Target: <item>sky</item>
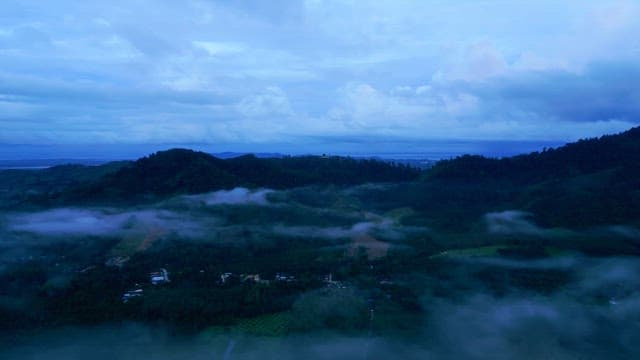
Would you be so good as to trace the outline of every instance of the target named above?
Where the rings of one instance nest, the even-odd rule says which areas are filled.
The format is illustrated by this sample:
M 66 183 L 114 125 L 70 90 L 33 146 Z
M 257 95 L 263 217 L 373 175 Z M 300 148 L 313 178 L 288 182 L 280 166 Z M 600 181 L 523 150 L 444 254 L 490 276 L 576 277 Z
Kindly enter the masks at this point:
M 640 123 L 640 0 L 436 1 L 381 0 L 377 1 L 290 0 L 200 1 L 137 0 L 81 1 L 4 0 L 0 12 L 0 153 L 36 147 L 53 156 L 58 149 L 148 149 L 169 144 L 188 144 L 214 151 L 391 151 L 418 151 L 434 144 L 453 142 L 490 142 L 559 143 L 626 130 Z

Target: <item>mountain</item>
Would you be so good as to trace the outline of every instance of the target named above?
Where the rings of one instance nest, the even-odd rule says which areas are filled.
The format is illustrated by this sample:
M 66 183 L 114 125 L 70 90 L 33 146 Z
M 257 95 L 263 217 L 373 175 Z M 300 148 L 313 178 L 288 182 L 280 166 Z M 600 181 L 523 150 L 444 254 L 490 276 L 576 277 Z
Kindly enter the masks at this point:
M 14 209 L 18 206 L 29 205 L 35 201 L 39 201 L 50 196 L 54 196 L 71 188 L 92 182 L 102 177 L 115 172 L 130 163 L 126 161 L 118 161 L 96 166 L 90 166 L 74 164 L 66 164 L 38 170 L 14 169 L 0 170 L 0 208 Z
M 412 201 L 415 206 L 426 210 L 431 214 L 449 213 L 451 219 L 458 223 L 467 221 L 488 211 L 498 211 L 508 209 L 519 209 L 532 213 L 537 221 L 548 226 L 563 226 L 577 228 L 599 225 L 638 222 L 640 218 L 640 126 L 622 133 L 583 140 L 560 147 L 507 158 L 495 159 L 468 155 L 439 162 L 427 172 L 412 192 L 419 195 Z
M 73 204 L 131 204 L 156 200 L 180 194 L 190 194 L 238 187 L 283 189 L 311 185 L 352 185 L 374 182 L 397 183 L 392 187 L 366 195 L 379 206 L 390 209 L 408 206 L 416 210 L 415 221 L 435 228 L 456 231 L 466 231 L 487 212 L 515 209 L 531 213 L 538 223 L 545 226 L 577 228 L 626 223 L 640 224 L 640 128 L 634 128 L 622 133 L 578 141 L 561 147 L 500 159 L 469 155 L 437 162 L 431 169 L 421 171 L 407 166 L 368 159 L 362 160 L 346 157 L 307 156 L 264 158 L 248 155 L 221 159 L 206 153 L 183 149 L 161 151 L 132 162 L 121 162 L 92 167 L 80 166 L 59 166 L 44 170 L 0 171 L 0 198 L 4 207 L 12 208 L 29 204 L 41 206 L 55 206 Z
M 352 185 L 370 182 L 398 182 L 415 180 L 420 174 L 419 170 L 403 165 L 399 165 L 373 160 L 359 160 L 351 158 L 334 156 L 330 157 L 309 156 L 270 158 L 260 158 L 250 155 L 221 159 L 206 153 L 183 149 L 172 149 L 165 151 L 161 151 L 133 162 L 127 163 L 114 171 L 82 184 L 76 184 L 53 195 L 49 193 L 41 200 L 47 204 L 74 203 L 134 202 L 155 200 L 174 195 L 199 193 L 242 186 L 252 188 L 264 187 L 279 189 L 310 185 Z
M 541 152 L 535 152 L 528 154 L 499 159 L 492 159 L 479 156 L 472 156 L 468 155 L 449 160 L 444 160 L 437 163 L 429 173 L 431 178 L 452 179 L 476 179 L 480 177 L 507 178 L 525 184 L 552 178 L 563 178 L 592 173 L 614 168 L 637 167 L 640 163 L 640 126 L 615 135 L 607 135 L 597 138 L 580 140 L 555 149 L 545 149 Z

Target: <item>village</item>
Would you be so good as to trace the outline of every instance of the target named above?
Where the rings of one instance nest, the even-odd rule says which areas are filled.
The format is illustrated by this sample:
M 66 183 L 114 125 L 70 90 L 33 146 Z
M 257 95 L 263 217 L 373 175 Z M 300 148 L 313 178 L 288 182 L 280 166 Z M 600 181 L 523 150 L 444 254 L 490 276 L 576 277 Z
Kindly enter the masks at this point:
M 223 287 L 224 286 L 231 286 L 239 284 L 259 284 L 268 286 L 275 283 L 280 284 L 296 284 L 298 280 L 296 276 L 281 272 L 276 273 L 273 279 L 266 279 L 260 274 L 237 274 L 230 272 L 225 272 L 219 275 L 219 279 L 216 283 L 211 285 Z M 137 284 L 133 287 L 122 294 L 121 299 L 122 303 L 127 303 L 133 299 L 144 297 L 144 288 L 150 285 L 155 287 L 165 285 L 171 282 L 170 278 L 170 274 L 165 268 L 161 268 L 157 271 L 153 271 L 148 274 L 149 284 Z M 333 273 L 329 273 L 317 279 L 328 288 L 347 289 L 350 285 L 346 282 L 333 280 Z M 389 280 L 381 280 L 380 284 L 385 285 L 392 284 Z M 204 270 L 199 271 L 204 273 Z

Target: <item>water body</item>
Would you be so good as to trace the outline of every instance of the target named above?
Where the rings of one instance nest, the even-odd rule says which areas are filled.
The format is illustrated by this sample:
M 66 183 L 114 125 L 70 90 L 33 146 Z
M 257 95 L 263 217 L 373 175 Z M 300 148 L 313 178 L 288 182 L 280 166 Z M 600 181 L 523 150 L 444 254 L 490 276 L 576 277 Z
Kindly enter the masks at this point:
M 224 159 L 250 153 L 262 157 L 280 157 L 286 155 L 331 155 L 350 156 L 358 158 L 377 158 L 385 160 L 432 161 L 451 158 L 465 154 L 475 154 L 490 157 L 506 157 L 561 146 L 563 142 L 539 141 L 476 141 L 454 140 L 422 141 L 378 141 L 372 139 L 368 141 L 350 141 L 342 140 L 329 143 L 288 144 L 252 145 L 226 145 L 222 146 L 197 144 L 125 145 L 106 144 L 92 146 L 75 144 L 61 145 L 26 145 L 0 144 L 0 169 L 40 169 L 65 164 L 99 165 L 110 161 L 121 160 L 133 160 L 150 154 L 154 152 L 178 147 L 207 152 Z

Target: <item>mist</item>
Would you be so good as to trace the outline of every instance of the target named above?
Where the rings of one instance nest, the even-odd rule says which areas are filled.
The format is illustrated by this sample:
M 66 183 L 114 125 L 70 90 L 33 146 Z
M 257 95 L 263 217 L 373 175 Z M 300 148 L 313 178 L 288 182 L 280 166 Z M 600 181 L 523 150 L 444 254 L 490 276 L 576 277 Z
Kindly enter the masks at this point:
M 250 190 L 246 188 L 239 187 L 231 190 L 221 190 L 205 194 L 186 196 L 183 198 L 194 201 L 200 201 L 208 205 L 232 204 L 233 205 L 246 204 L 267 205 L 268 203 L 267 195 L 274 191 L 269 189 Z
M 143 232 L 155 228 L 159 228 L 179 233 L 183 236 L 196 236 L 199 232 L 199 225 L 190 219 L 172 211 L 157 209 L 145 209 L 137 211 L 124 211 L 113 209 L 58 208 L 41 212 L 8 215 L 7 219 L 8 229 L 12 231 L 32 233 L 47 236 L 59 236 L 63 235 L 74 236 L 84 235 L 105 236 L 121 236 L 126 233 Z
M 283 312 L 291 318 L 288 332 L 271 336 L 242 330 L 237 324 L 215 325 L 185 333 L 164 322 L 115 321 L 92 326 L 74 325 L 0 333 L 0 358 L 17 359 L 140 359 L 312 359 L 485 359 L 521 359 L 556 358 L 626 359 L 640 356 L 640 262 L 633 256 L 592 256 L 572 251 L 558 250 L 547 256 L 524 258 L 500 252 L 528 244 L 560 246 L 576 239 L 611 237 L 632 243 L 637 242 L 638 230 L 630 225 L 613 225 L 581 231 L 537 226 L 533 214 L 517 210 L 485 213 L 475 221 L 485 227 L 475 236 L 459 241 L 460 246 L 472 249 L 483 244 L 477 239 L 517 239 L 512 243 L 499 243 L 497 252 L 432 258 L 428 251 L 421 266 L 376 277 L 366 272 L 354 275 L 355 280 L 346 280 L 294 295 L 291 308 Z M 115 256 L 140 257 L 138 274 L 144 275 L 151 264 L 160 264 L 152 258 L 172 241 L 200 245 L 234 244 L 240 249 L 277 249 L 274 244 L 317 246 L 312 263 L 326 255 L 325 249 L 335 250 L 339 261 L 360 261 L 353 250 L 364 249 L 371 252 L 362 267 L 375 273 L 391 255 L 386 248 L 402 249 L 409 260 L 423 243 L 434 248 L 455 237 L 424 226 L 402 224 L 404 210 L 382 212 L 362 208 L 348 197 L 352 189 L 345 189 L 333 198 L 324 195 L 318 200 L 314 189 L 284 191 L 239 189 L 179 197 L 149 205 L 130 208 L 98 208 L 64 207 L 32 212 L 12 212 L 1 215 L 0 274 L 7 278 L 22 266 L 41 261 L 46 272 L 42 287 L 17 291 L 14 286 L 0 294 L 0 310 L 5 313 L 29 311 L 33 304 L 28 298 L 39 291 L 54 293 L 64 291 L 75 275 L 94 265 Z M 399 287 L 416 295 L 417 306 L 391 304 L 384 286 Z M 46 247 L 57 242 L 65 246 L 58 248 Z M 205 269 L 207 264 L 199 264 L 194 270 Z M 363 284 L 380 286 L 373 291 Z M 173 273 L 183 269 L 168 267 Z
M 554 234 L 553 230 L 540 228 L 531 220 L 532 214 L 517 210 L 507 210 L 507 211 L 487 213 L 484 217 L 487 229 L 490 233 L 501 234 L 522 234 L 540 236 L 551 236 Z
M 368 234 L 380 234 L 386 238 L 396 239 L 404 237 L 404 229 L 394 224 L 390 219 L 383 218 L 376 221 L 368 221 L 358 222 L 348 227 L 325 227 L 303 226 L 277 226 L 272 229 L 275 233 L 289 236 L 310 237 L 326 238 L 330 239 L 347 238 L 359 235 Z
M 218 328 L 187 336 L 176 334 L 164 327 L 129 323 L 89 327 L 73 327 L 29 334 L 10 347 L 0 349 L 0 355 L 6 358 L 35 359 L 80 359 L 89 357 L 97 359 L 135 359 L 139 358 L 170 359 L 354 359 L 404 358 L 409 359 L 485 359 L 489 353 L 492 359 L 536 359 L 543 358 L 566 359 L 584 358 L 584 354 L 593 359 L 626 359 L 640 357 L 640 263 L 634 258 L 615 257 L 603 259 L 593 258 L 575 258 L 568 264 L 558 265 L 563 269 L 570 269 L 574 274 L 571 281 L 562 289 L 546 295 L 532 293 L 513 287 L 501 296 L 486 290 L 473 276 L 458 276 L 439 285 L 453 288 L 463 286 L 468 288 L 462 297 L 436 294 L 431 291 L 428 279 L 414 279 L 413 285 L 422 287 L 421 301 L 425 311 L 417 331 L 409 337 L 402 334 L 375 329 L 359 335 L 329 330 L 307 332 L 277 337 L 257 336 Z M 340 309 L 325 303 L 325 311 L 331 313 Z M 475 270 L 462 268 L 462 272 L 472 275 Z M 307 296 L 308 301 L 327 301 Z M 347 306 L 343 299 L 336 304 Z

